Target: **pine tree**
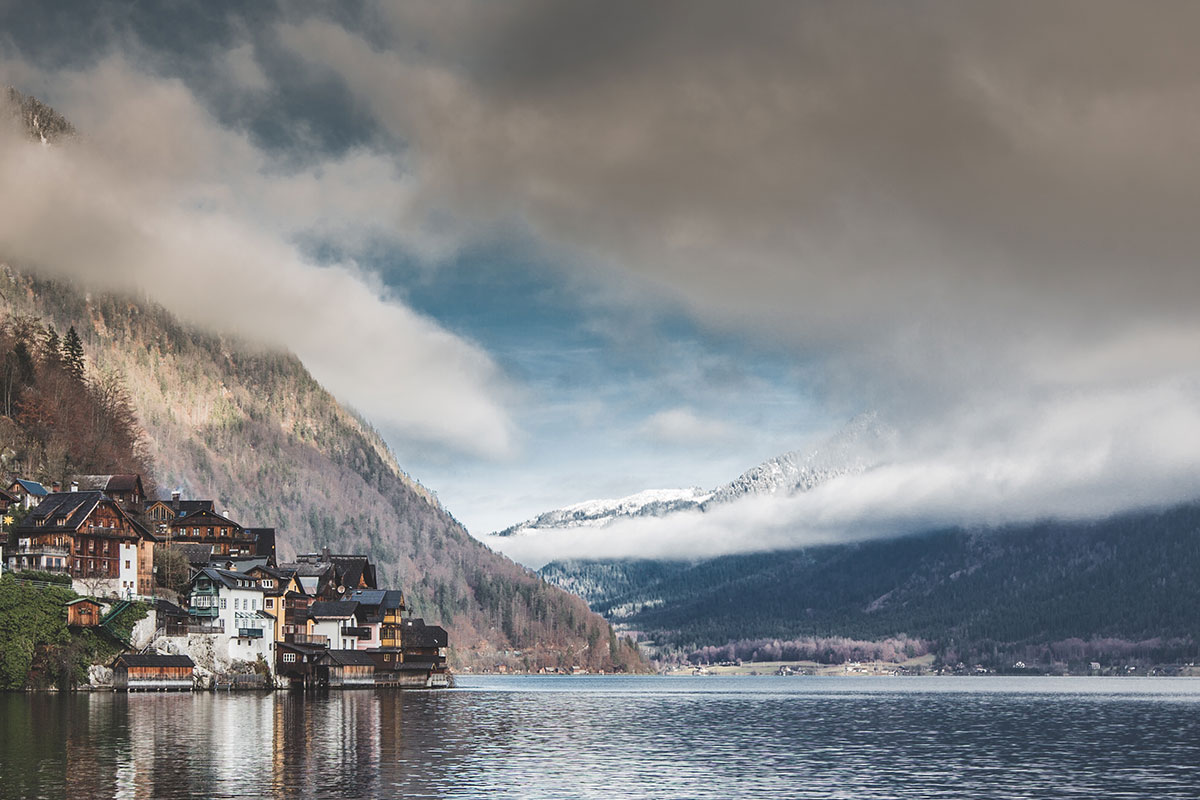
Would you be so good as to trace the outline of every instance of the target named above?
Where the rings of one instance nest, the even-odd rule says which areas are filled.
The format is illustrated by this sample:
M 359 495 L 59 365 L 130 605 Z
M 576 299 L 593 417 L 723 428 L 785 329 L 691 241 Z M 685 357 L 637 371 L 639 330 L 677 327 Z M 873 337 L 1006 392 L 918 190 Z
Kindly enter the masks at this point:
M 78 379 L 83 380 L 85 372 L 83 345 L 73 325 L 68 330 L 62 349 L 63 361 L 68 371 Z
M 54 326 L 49 324 L 44 335 L 44 361 L 47 363 L 56 364 L 60 362 L 62 358 L 61 345 L 61 340 Z

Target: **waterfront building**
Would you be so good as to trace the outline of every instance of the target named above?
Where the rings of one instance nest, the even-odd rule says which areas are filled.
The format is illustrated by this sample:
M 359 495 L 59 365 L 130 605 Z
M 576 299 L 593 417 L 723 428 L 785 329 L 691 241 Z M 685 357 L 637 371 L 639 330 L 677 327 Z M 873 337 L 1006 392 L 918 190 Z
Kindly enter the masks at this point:
M 16 570 L 37 570 L 70 574 L 74 588 L 80 594 L 127 597 L 150 595 L 153 590 L 153 535 L 114 500 L 99 491 L 49 493 L 13 529 L 18 548 L 9 555 L 10 568 Z

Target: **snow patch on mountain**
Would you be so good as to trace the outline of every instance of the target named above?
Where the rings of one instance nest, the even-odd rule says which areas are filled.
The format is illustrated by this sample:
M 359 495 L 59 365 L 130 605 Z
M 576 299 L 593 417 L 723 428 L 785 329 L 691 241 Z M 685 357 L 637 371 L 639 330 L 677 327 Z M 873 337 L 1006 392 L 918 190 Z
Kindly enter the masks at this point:
M 712 493 L 694 487 L 685 489 L 661 489 L 647 490 L 623 498 L 591 500 L 547 512 L 494 534 L 503 537 L 533 534 L 539 531 L 589 527 L 603 527 L 618 518 L 644 516 L 661 516 L 683 510 L 698 508 L 711 497 Z
M 881 423 L 874 412 L 857 416 L 835 435 L 814 450 L 789 452 L 761 463 L 729 483 L 707 492 L 698 488 L 647 490 L 624 498 L 587 501 L 545 513 L 493 534 L 497 537 L 523 536 L 566 529 L 601 528 L 622 519 L 637 517 L 660 517 L 686 511 L 706 511 L 751 495 L 787 495 L 808 491 L 834 478 L 863 472 L 885 461 L 895 445 L 896 435 L 894 430 Z
M 705 509 L 721 503 L 731 502 L 749 495 L 793 494 L 808 491 L 834 478 L 861 473 L 885 460 L 896 443 L 896 432 L 880 422 L 876 413 L 871 412 L 857 416 L 835 435 L 810 452 L 793 451 L 768 460 L 747 471 L 733 481 L 713 491 L 712 496 L 704 505 Z

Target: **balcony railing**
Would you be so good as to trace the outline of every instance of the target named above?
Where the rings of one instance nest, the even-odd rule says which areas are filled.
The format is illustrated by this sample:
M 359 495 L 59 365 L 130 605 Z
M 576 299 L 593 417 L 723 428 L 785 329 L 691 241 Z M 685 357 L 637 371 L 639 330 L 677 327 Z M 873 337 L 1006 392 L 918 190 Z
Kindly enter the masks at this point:
M 237 634 L 238 638 L 263 638 L 264 634 L 262 628 L 239 628 Z
M 295 644 L 303 644 L 321 646 L 328 646 L 328 637 L 323 635 L 296 633 L 289 633 L 285 635 L 285 642 Z
M 224 620 L 218 620 L 218 624 L 214 625 L 172 624 L 168 624 L 164 626 L 164 633 L 168 636 L 179 636 L 191 634 L 219 634 L 224 632 Z
M 22 544 L 15 550 L 15 554 L 32 555 L 45 555 L 68 556 L 72 553 L 69 548 L 64 546 L 46 546 L 38 545 Z
M 372 638 L 372 632 L 370 627 L 362 626 L 356 627 L 342 627 L 340 630 L 342 637 L 352 637 L 362 639 L 368 639 Z

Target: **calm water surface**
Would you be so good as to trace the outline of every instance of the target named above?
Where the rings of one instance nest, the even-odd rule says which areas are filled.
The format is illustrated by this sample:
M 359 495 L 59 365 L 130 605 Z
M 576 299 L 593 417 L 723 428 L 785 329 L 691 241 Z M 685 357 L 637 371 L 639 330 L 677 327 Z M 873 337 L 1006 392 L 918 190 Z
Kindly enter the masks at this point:
M 241 797 L 520 798 L 1200 798 L 1200 679 L 813 678 L 469 677 L 459 678 L 460 689 L 441 692 L 353 691 L 324 694 L 0 695 L 0 797 L 147 798 Z

